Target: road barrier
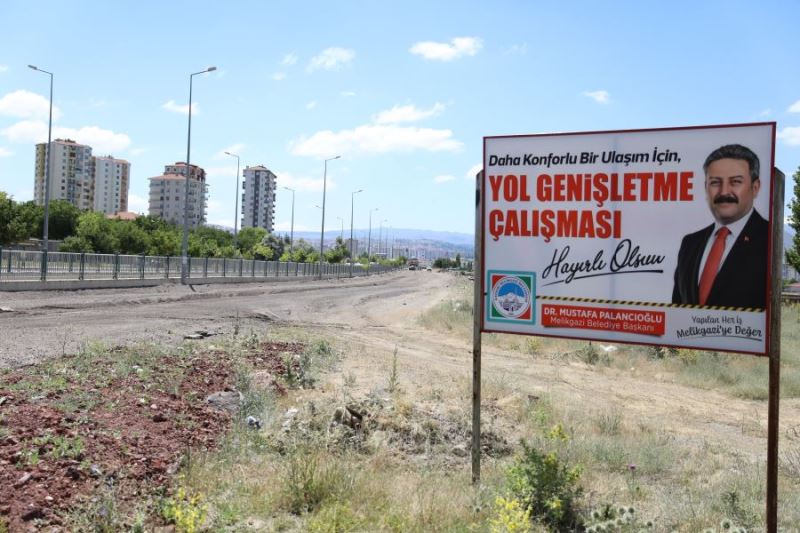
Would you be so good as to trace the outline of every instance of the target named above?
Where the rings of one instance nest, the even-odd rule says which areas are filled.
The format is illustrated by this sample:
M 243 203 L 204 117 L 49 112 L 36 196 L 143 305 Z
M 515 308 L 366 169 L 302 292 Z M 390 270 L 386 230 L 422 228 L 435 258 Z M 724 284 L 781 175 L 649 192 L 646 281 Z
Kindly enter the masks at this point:
M 109 254 L 8 250 L 0 249 L 0 291 L 3 283 L 22 282 L 181 279 L 181 257 Z M 240 258 L 189 257 L 187 271 L 189 280 L 201 280 L 206 283 L 219 278 L 248 280 L 291 277 L 322 278 L 335 278 L 364 276 L 396 270 L 396 266 L 372 265 L 365 267 L 346 264 L 316 263 L 305 263 L 251 260 Z

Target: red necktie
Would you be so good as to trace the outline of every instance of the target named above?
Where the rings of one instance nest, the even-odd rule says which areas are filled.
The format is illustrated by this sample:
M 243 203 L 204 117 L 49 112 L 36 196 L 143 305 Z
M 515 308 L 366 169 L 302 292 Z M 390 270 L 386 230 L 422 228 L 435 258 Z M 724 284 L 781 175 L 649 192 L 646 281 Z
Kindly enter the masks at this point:
M 719 268 L 721 259 L 725 248 L 725 242 L 726 238 L 730 232 L 728 228 L 723 226 L 718 231 L 708 256 L 700 279 L 699 288 L 699 301 L 700 305 L 705 305 Z

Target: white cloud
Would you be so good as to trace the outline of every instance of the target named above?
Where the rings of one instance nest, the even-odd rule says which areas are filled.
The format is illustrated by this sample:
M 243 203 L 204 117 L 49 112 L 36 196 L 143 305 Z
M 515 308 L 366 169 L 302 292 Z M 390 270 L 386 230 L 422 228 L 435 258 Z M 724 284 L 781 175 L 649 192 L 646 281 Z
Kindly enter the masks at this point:
M 79 143 L 91 146 L 94 154 L 111 154 L 128 149 L 131 144 L 131 138 L 126 134 L 120 133 L 94 126 L 85 126 L 78 129 L 65 127 L 53 127 L 53 139 L 63 138 L 72 139 Z M 47 123 L 42 121 L 35 121 L 27 120 L 18 122 L 0 131 L 0 133 L 11 142 L 30 143 L 47 142 Z
M 4 147 L 0 146 L 0 157 L 9 157 L 13 155 L 14 155 L 14 153 L 8 149 Z
M 459 37 L 452 39 L 449 43 L 443 42 L 426 41 L 414 43 L 409 51 L 413 54 L 419 55 L 428 60 L 449 61 L 465 56 L 474 56 L 482 48 L 483 44 L 481 39 L 474 37 Z
M 759 112 L 758 116 L 763 118 L 764 117 L 768 117 L 772 114 L 772 110 L 771 108 L 767 108 Z
M 317 101 L 315 100 L 313 100 L 309 102 L 305 106 L 307 110 L 313 110 L 317 105 Z
M 450 175 L 440 175 L 433 178 L 434 183 L 440 184 L 455 180 L 456 179 L 454 176 Z
M 602 104 L 608 104 L 610 100 L 610 96 L 608 92 L 604 90 L 600 90 L 596 91 L 586 91 L 581 94 L 592 99 L 596 102 Z
M 509 55 L 527 55 L 527 43 L 522 43 L 520 44 L 515 44 L 511 46 L 504 51 L 504 54 Z
M 240 152 L 244 150 L 246 146 L 244 143 L 237 143 L 221 150 L 214 155 L 214 159 L 220 160 L 222 159 L 226 159 L 233 156 L 228 155 L 224 152 L 229 152 L 233 154 L 240 155 Z
M 464 178 L 465 179 L 471 181 L 475 181 L 475 177 L 483 168 L 482 163 L 478 163 L 469 168 Z
M 790 146 L 800 146 L 800 127 L 786 127 L 777 133 L 778 139 L 782 140 L 786 144 Z
M 142 155 L 150 150 L 150 148 L 142 147 L 137 147 L 139 148 L 134 148 L 130 150 L 130 154 L 136 156 Z
M 326 70 L 339 70 L 341 67 L 350 63 L 355 55 L 354 51 L 347 49 L 335 47 L 331 47 L 324 50 L 312 59 L 307 68 L 309 72 L 321 69 Z
M 174 100 L 170 100 L 161 106 L 162 108 L 171 112 L 179 113 L 188 115 L 189 109 L 188 104 L 182 105 L 177 104 Z M 192 105 L 192 114 L 195 115 L 199 114 L 199 110 L 198 103 L 194 102 Z
M 128 198 L 128 211 L 139 213 L 147 213 L 149 209 L 148 199 L 144 197 L 139 196 L 133 193 L 129 193 Z
M 452 131 L 448 129 L 436 129 L 412 127 L 403 127 L 392 125 L 363 125 L 352 129 L 335 132 L 328 130 L 319 131 L 308 138 L 302 137 L 289 144 L 291 153 L 295 155 L 319 157 L 326 157 L 333 153 L 345 154 L 354 152 L 375 153 L 421 150 L 434 152 L 443 151 L 459 151 L 464 144 L 452 138 Z
M 437 102 L 433 107 L 427 110 L 418 109 L 412 104 L 401 106 L 395 106 L 391 109 L 380 112 L 374 120 L 378 124 L 389 124 L 405 122 L 412 122 L 439 115 L 445 109 L 445 105 Z
M 345 97 L 354 97 L 356 96 L 356 92 L 352 91 L 342 91 L 340 94 Z
M 298 56 L 292 53 L 287 53 L 284 57 L 281 62 L 281 65 L 287 66 L 291 66 L 296 64 L 298 60 Z
M 5 72 L 9 70 L 9 67 L 6 65 L 0 65 L 0 73 L 1 73 Z
M 788 112 L 793 113 L 800 113 L 800 100 L 799 100 L 795 102 L 788 108 Z
M 48 99 L 38 94 L 24 90 L 18 90 L 7 94 L 0 98 L 0 115 L 11 116 L 11 117 L 29 119 L 47 119 L 49 115 L 49 109 L 50 103 Z M 56 121 L 61 115 L 60 109 L 54 105 L 53 108 L 53 117 Z
M 275 81 L 282 81 L 286 78 L 286 74 L 282 72 L 277 72 L 272 75 L 272 79 Z
M 300 176 L 295 176 L 287 172 L 276 172 L 278 180 L 279 188 L 286 187 L 294 189 L 298 192 L 322 192 L 324 183 L 322 178 L 312 178 Z M 338 185 L 331 177 L 329 171 L 327 179 L 327 189 L 335 189 Z

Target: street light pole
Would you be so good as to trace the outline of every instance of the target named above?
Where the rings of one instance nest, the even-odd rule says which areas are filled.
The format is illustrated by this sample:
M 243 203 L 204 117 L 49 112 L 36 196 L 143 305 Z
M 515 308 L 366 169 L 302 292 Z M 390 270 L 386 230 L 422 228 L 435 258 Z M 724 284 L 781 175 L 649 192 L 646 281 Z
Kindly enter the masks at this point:
M 327 171 L 327 162 L 340 158 L 342 156 L 338 155 L 337 156 L 330 158 L 324 160 L 323 194 L 322 211 L 321 233 L 319 265 L 319 279 L 322 279 L 322 269 L 323 253 L 324 235 L 325 213 Z
M 369 222 L 368 237 L 367 264 L 367 270 L 369 274 L 369 272 L 371 261 L 371 216 L 374 211 L 378 211 L 380 208 L 374 208 L 369 211 Z
M 354 276 L 353 275 L 353 264 L 354 260 L 353 251 L 353 226 L 354 204 L 354 195 L 364 191 L 361 189 L 351 193 L 351 217 L 350 240 L 350 277 Z
M 28 65 L 30 69 L 49 75 L 50 77 L 50 95 L 49 110 L 48 133 L 48 140 L 46 148 L 45 176 L 44 193 L 44 211 L 43 234 L 43 249 L 46 253 L 49 249 L 49 211 L 50 189 L 51 163 L 52 159 L 51 148 L 52 119 L 53 97 L 53 81 L 54 77 L 53 73 L 41 69 L 33 65 Z
M 295 190 L 291 188 L 283 186 L 283 188 L 292 192 L 292 200 L 291 219 L 290 242 L 290 254 L 293 253 L 293 236 L 294 216 L 295 194 Z
M 185 285 L 188 275 L 188 223 L 189 201 L 190 167 L 191 128 L 192 102 L 192 91 L 193 77 L 197 75 L 202 74 L 216 70 L 216 66 L 211 66 L 204 70 L 190 74 L 189 95 L 188 118 L 187 147 L 187 153 L 185 171 L 186 172 L 185 181 L 184 215 L 183 226 L 182 251 L 181 283 Z
M 341 224 L 340 240 L 344 241 L 343 240 L 344 223 L 344 219 L 342 217 L 338 217 L 337 215 L 337 219 L 340 220 Z
M 234 242 L 235 245 L 238 231 L 238 224 L 239 214 L 238 210 L 239 188 L 240 156 L 226 151 L 224 153 L 237 159 L 236 184 L 235 211 Z

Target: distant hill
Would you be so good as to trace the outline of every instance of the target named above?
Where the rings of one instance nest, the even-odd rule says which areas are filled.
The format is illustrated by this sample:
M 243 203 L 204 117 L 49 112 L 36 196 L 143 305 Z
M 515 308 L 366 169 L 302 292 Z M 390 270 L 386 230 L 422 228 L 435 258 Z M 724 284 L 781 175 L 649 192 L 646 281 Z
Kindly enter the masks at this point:
M 474 235 L 470 234 L 452 232 L 429 230 L 394 228 L 389 231 L 389 236 L 396 240 L 423 241 L 435 241 L 449 244 L 461 247 L 471 247 L 474 243 Z M 317 232 L 295 231 L 294 235 L 296 239 L 302 238 L 308 241 L 319 240 L 320 234 Z M 360 240 L 368 238 L 368 229 L 354 229 L 354 238 Z M 333 240 L 340 235 L 341 231 L 337 231 L 335 228 L 330 230 L 326 229 L 326 241 Z M 373 228 L 371 234 L 371 239 L 377 241 L 380 233 L 379 229 Z M 344 239 L 349 239 L 349 229 L 345 228 Z M 385 239 L 387 230 L 384 227 L 384 232 L 381 236 Z M 281 234 L 289 234 L 288 230 L 287 232 L 275 232 Z

